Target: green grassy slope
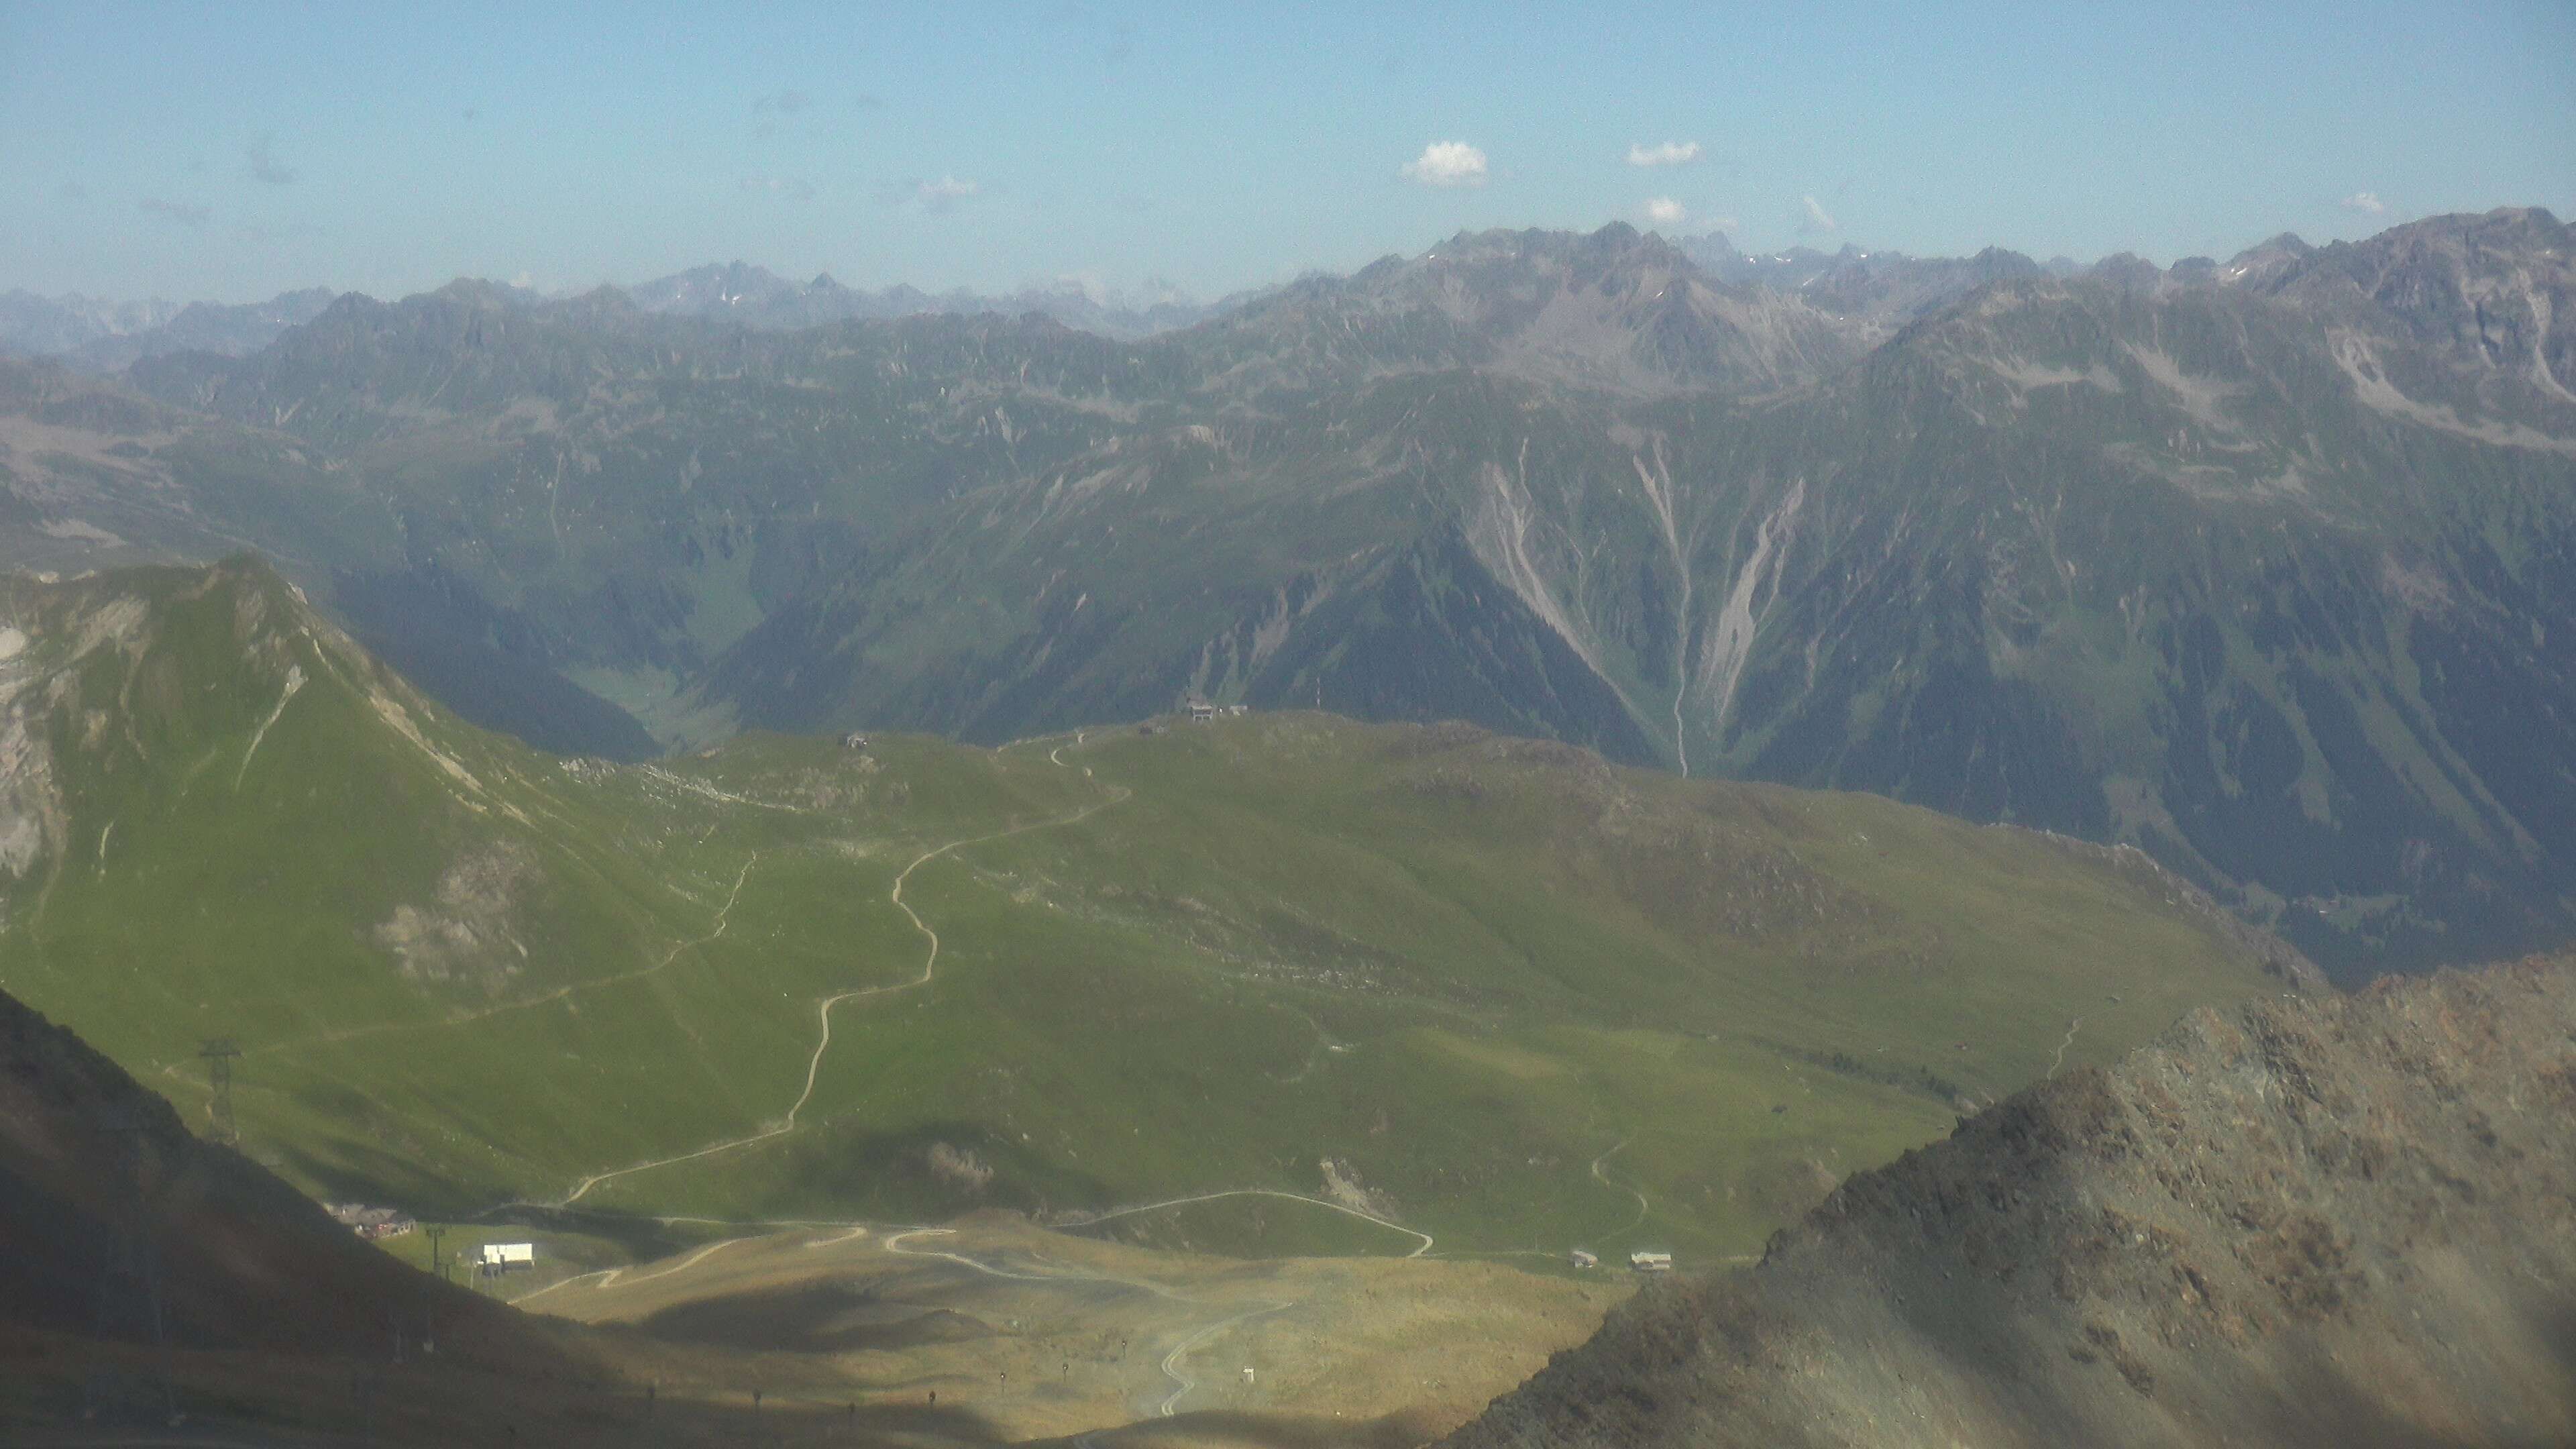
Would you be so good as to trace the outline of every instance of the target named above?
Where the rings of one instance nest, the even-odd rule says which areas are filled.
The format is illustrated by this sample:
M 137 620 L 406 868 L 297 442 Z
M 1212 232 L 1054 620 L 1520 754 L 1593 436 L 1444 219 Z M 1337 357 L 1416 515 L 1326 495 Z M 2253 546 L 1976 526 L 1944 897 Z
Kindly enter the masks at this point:
M 1960 1106 L 2141 1042 L 2187 1006 L 2274 990 L 2253 942 L 2136 856 L 1954 821 L 1871 797 L 1673 780 L 1458 726 L 1360 726 L 1324 715 L 1265 714 L 1146 735 L 1125 727 L 983 750 L 913 737 L 839 743 L 760 736 L 659 766 L 557 761 L 455 721 L 318 621 L 263 567 L 245 563 L 0 587 L 0 622 L 29 641 L 0 665 L 0 982 L 201 1113 L 201 1038 L 235 1037 L 245 1139 L 315 1190 L 381 1196 L 450 1216 L 513 1199 L 640 1215 L 901 1219 L 1009 1205 L 1067 1224 L 1171 1199 L 1262 1190 L 1105 1218 L 1096 1232 L 1243 1252 L 1382 1251 L 1523 1252 L 1665 1243 L 1699 1255 L 1747 1252 L 1836 1177 L 1939 1134 Z

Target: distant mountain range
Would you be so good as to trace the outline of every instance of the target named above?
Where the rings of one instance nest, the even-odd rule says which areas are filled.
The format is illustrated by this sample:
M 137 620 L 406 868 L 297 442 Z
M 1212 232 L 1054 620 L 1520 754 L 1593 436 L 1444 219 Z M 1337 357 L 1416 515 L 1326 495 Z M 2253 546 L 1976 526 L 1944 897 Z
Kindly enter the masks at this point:
M 706 265 L 618 289 L 645 312 L 725 321 L 757 330 L 792 331 L 839 322 L 933 315 L 1043 315 L 1075 329 L 1129 341 L 1189 327 L 1279 290 L 1260 286 L 1207 303 L 1156 281 L 1128 293 L 1070 280 L 989 294 L 958 287 L 934 294 L 904 283 L 867 291 L 844 286 L 825 273 L 801 284 L 740 260 Z M 120 302 L 69 294 L 48 297 L 16 289 L 0 295 L 0 353 L 55 359 L 85 371 L 113 373 L 140 359 L 196 350 L 236 357 L 264 348 L 285 330 L 316 318 L 340 293 L 314 286 L 251 304 L 147 300 Z M 1951 278 L 1985 279 L 2042 268 L 2015 253 L 1992 249 L 1965 261 L 1926 260 L 1847 246 L 1832 254 L 1802 247 L 1778 254 L 1740 254 L 1722 235 L 1710 234 L 1681 244 L 1695 264 L 1719 280 L 1790 292 L 1825 282 L 1808 300 L 1829 310 L 1884 316 L 1920 310 L 1961 289 Z M 497 295 L 534 305 L 576 297 L 494 284 Z M 2046 265 L 2053 275 L 2074 275 L 2085 269 L 2061 257 Z M 1897 295 L 1862 297 L 1873 288 Z
M 1210 303 L 1198 301 L 1160 283 L 1132 295 L 1072 281 L 989 295 L 958 288 L 934 294 L 901 283 L 871 292 L 844 287 L 825 274 L 801 285 L 740 261 L 725 265 L 708 265 L 619 289 L 646 313 L 711 319 L 759 330 L 788 331 L 853 320 L 884 320 L 921 315 L 1036 314 L 1107 338 L 1134 339 L 1187 327 L 1262 293 L 1252 290 Z M 282 293 L 268 302 L 244 304 L 103 301 L 74 294 L 48 297 L 16 289 L 0 295 L 0 354 L 52 359 L 90 373 L 114 373 L 139 360 L 194 350 L 237 357 L 265 348 L 287 330 L 318 317 L 340 294 L 318 287 Z M 536 306 L 580 295 L 572 292 L 549 299 L 529 289 L 492 284 L 494 296 Z
M 1243 293 L 1211 304 L 1197 301 L 1157 283 L 1135 297 L 1069 281 L 991 296 L 957 288 L 934 295 L 905 284 L 868 292 L 845 287 L 823 274 L 802 285 L 740 261 L 725 266 L 708 265 L 623 289 L 646 312 L 723 320 L 762 330 L 794 330 L 850 320 L 883 320 L 921 315 L 1039 314 L 1076 329 L 1118 339 L 1141 338 L 1193 325 L 1258 293 Z
M 325 287 L 286 292 L 264 303 L 232 305 L 203 302 L 175 304 L 159 300 L 116 304 L 75 295 L 47 298 L 17 289 L 0 295 L 0 353 L 55 358 L 88 372 L 114 372 L 142 358 L 195 350 L 236 357 L 267 345 L 288 328 L 314 319 L 336 295 Z
M 1681 770 L 1882 792 L 1963 815 L 2136 844 L 2343 974 L 2494 955 L 2576 934 L 2576 296 L 2576 235 L 2543 210 L 2431 219 L 2322 249 L 2281 237 L 2224 261 L 2111 259 L 2076 274 L 2001 251 L 1962 260 L 1805 251 L 1762 258 L 1635 233 L 1485 232 L 1241 300 L 1191 324 L 1132 341 L 1014 310 L 859 316 L 889 298 L 732 267 L 551 301 L 472 281 L 391 303 L 347 295 L 254 353 L 151 356 L 106 382 L 43 363 L 0 363 L 6 561 L 45 569 L 264 548 L 395 664 L 476 717 L 559 748 L 635 754 L 738 730 L 906 726 L 986 741 L 1163 710 L 1190 694 L 1399 720 L 1453 717 Z

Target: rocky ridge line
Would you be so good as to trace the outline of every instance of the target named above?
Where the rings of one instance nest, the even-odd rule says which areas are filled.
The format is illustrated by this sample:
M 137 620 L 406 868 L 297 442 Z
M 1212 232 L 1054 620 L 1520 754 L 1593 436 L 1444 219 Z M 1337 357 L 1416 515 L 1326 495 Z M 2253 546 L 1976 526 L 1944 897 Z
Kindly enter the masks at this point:
M 1456 1449 L 1682 1445 L 2537 1445 L 2576 1442 L 2576 959 L 2534 960 L 2381 985 L 2357 996 L 2281 996 L 2229 1016 L 2202 1010 L 2115 1068 L 2071 1072 L 1964 1122 L 1952 1138 L 1849 1181 L 1748 1271 L 1656 1286 L 1448 1441 Z

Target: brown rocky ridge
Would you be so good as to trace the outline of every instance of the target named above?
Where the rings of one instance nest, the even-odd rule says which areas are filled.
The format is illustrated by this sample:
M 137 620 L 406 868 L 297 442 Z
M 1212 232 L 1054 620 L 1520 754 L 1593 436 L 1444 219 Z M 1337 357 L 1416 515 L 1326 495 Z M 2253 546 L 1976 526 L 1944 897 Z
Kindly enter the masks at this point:
M 1748 1270 L 1657 1285 L 1446 1442 L 1458 1449 L 1676 1445 L 2531 1446 L 2576 1444 L 2576 958 L 2383 983 L 2359 995 L 2285 995 L 2228 1015 L 2202 1010 L 2114 1068 L 2081 1070 L 2022 1092 L 1886 1168 L 1856 1175 Z

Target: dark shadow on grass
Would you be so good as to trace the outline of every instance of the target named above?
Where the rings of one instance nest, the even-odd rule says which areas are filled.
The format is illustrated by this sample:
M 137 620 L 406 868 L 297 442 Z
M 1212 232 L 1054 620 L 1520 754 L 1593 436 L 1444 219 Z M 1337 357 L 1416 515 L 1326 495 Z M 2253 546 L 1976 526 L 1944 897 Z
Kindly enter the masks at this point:
M 1141 1421 L 1117 1429 L 1045 1442 L 1058 1445 L 1095 1444 L 1102 1449 L 1156 1449 L 1160 1446 L 1222 1446 L 1226 1449 L 1416 1449 L 1430 1438 L 1430 1427 L 1413 1416 L 1401 1413 L 1372 1420 L 1351 1420 L 1308 1414 L 1263 1414 L 1234 1411 L 1204 1411 Z
M 966 1314 L 885 1299 L 866 1286 L 850 1282 L 824 1281 L 703 1298 L 661 1310 L 640 1321 L 639 1330 L 662 1340 L 742 1349 L 811 1352 L 898 1351 L 927 1344 L 956 1342 L 993 1337 L 991 1327 Z
M 363 1145 L 344 1137 L 331 1140 L 323 1153 L 292 1145 L 272 1148 L 267 1142 L 245 1141 L 244 1150 L 258 1158 L 273 1161 L 278 1169 L 316 1185 L 326 1200 L 350 1200 L 397 1205 L 423 1219 L 435 1220 L 466 1212 L 507 1193 L 497 1184 L 458 1182 L 433 1175 L 409 1158 Z
M 661 1223 L 658 1219 L 619 1212 L 556 1208 L 530 1204 L 516 1204 L 475 1214 L 471 1221 L 490 1224 L 511 1224 L 601 1238 L 617 1244 L 635 1264 L 648 1263 L 680 1253 L 705 1242 L 710 1232 L 720 1230 L 707 1225 Z
M 774 1202 L 783 1214 L 793 1205 L 837 1205 L 836 1212 L 864 1203 L 867 1214 L 889 1220 L 937 1221 L 980 1209 L 1009 1208 L 1041 1219 L 1053 1210 L 1105 1206 L 1115 1195 L 1102 1180 L 973 1121 L 949 1120 L 924 1123 L 899 1132 L 862 1134 L 852 1129 L 827 1130 L 802 1155 L 792 1183 Z

